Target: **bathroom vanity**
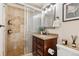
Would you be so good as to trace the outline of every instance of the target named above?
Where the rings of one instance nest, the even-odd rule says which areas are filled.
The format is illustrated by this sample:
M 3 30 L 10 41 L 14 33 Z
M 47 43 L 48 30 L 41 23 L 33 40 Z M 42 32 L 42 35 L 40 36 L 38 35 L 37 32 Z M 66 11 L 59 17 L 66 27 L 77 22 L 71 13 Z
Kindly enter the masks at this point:
M 57 56 L 57 49 L 56 45 L 57 43 L 57 39 L 58 35 L 54 34 L 56 35 L 45 35 L 37 34 L 33 34 L 33 36 L 32 40 L 33 38 L 32 43 L 32 54 L 35 56 L 50 56 L 52 55 L 48 53 L 48 49 L 50 48 L 54 50 L 54 52 L 53 56 Z

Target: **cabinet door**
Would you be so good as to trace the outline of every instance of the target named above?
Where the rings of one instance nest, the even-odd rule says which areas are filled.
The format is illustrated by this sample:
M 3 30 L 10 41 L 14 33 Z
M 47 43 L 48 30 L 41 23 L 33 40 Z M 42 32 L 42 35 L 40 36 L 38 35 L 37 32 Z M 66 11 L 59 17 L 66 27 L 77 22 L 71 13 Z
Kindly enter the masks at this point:
M 14 6 L 9 6 L 9 4 L 6 8 L 5 6 L 5 10 L 6 14 L 5 12 L 6 16 L 7 29 L 7 33 L 6 44 L 6 55 L 15 55 L 13 56 L 19 55 L 23 55 L 24 53 L 24 9 L 19 8 Z
M 46 40 L 44 42 L 44 55 L 48 56 L 49 55 L 51 54 L 48 54 L 48 49 L 50 48 L 54 50 L 55 52 L 53 56 L 56 56 L 57 54 L 57 50 L 56 46 L 57 42 L 57 38 L 54 38 Z

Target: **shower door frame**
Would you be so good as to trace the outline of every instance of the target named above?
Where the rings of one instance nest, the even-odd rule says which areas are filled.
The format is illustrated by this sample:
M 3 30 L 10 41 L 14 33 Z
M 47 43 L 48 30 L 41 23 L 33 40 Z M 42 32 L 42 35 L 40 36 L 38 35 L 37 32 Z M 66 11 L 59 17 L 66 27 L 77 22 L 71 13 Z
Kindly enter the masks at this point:
M 26 30 L 27 26 L 27 10 L 25 6 L 24 7 L 24 8 L 22 6 L 15 4 L 3 4 L 3 11 L 4 9 L 3 13 L 3 17 L 5 21 L 5 38 L 3 43 L 4 45 L 3 55 L 5 56 L 6 54 L 6 50 L 7 52 L 6 48 L 6 44 L 7 44 L 6 40 L 7 36 L 7 24 L 8 26 L 6 19 L 6 7 L 9 6 L 14 6 L 19 8 L 23 8 L 24 10 L 24 40 L 25 41 L 26 41 L 26 32 L 27 28 Z M 26 51 L 25 50 L 25 43 L 26 42 L 24 42 L 24 55 Z

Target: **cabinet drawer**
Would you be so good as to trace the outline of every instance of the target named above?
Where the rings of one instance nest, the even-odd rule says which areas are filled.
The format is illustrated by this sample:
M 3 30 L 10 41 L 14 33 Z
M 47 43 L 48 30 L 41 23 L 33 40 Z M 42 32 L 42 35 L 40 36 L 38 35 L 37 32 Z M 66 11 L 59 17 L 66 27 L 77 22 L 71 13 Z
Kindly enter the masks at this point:
M 33 42 L 32 47 L 33 52 L 35 49 L 36 51 L 36 43 Z
M 37 38 L 33 36 L 33 40 L 35 43 Z
M 41 39 L 37 39 L 37 44 L 41 46 L 45 45 L 44 44 L 44 41 Z
M 37 49 L 41 49 L 39 50 L 44 51 L 44 47 L 43 46 L 37 45 Z
M 43 51 L 42 51 L 39 49 L 37 49 L 37 54 L 41 56 L 43 56 Z

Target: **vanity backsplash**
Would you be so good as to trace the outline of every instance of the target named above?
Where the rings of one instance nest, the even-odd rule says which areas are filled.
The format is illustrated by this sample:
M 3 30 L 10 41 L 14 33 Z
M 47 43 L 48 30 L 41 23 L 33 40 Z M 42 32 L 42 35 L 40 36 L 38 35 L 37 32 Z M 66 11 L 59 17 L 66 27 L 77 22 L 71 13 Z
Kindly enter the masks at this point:
M 62 43 L 63 38 L 65 40 L 67 40 L 67 45 L 68 45 L 72 46 L 73 44 L 73 40 L 71 36 L 68 36 L 64 37 L 66 36 L 62 37 L 61 35 L 59 35 L 58 42 L 59 44 L 63 44 Z M 76 47 L 79 47 L 79 37 L 78 35 L 75 41 Z

